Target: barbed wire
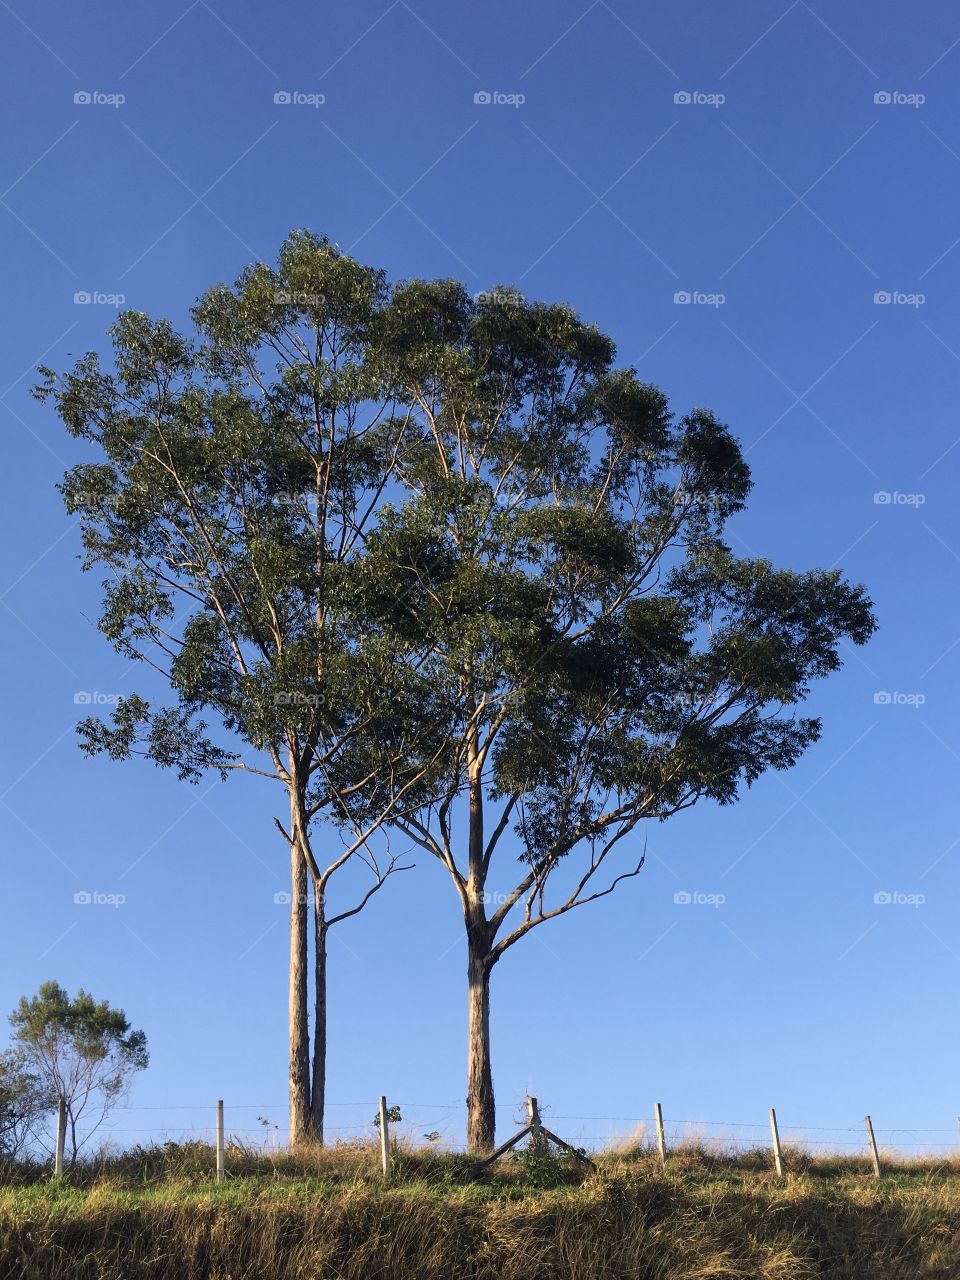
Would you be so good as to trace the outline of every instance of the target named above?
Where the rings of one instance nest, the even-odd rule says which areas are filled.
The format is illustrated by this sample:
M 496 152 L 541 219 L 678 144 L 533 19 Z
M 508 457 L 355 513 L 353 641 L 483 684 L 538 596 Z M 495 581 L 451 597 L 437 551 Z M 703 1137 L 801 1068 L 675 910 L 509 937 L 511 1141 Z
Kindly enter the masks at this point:
M 123 1111 L 202 1110 L 209 1110 L 211 1104 L 208 1102 L 201 1104 L 131 1105 L 122 1107 Z M 281 1103 L 269 1104 L 248 1104 L 224 1103 L 234 1110 L 245 1109 L 274 1110 L 281 1109 L 285 1110 L 289 1105 L 288 1100 Z M 365 1107 L 371 1104 L 369 1100 L 358 1102 L 327 1102 L 324 1106 L 353 1107 Z
M 768 1123 L 726 1120 L 694 1119 L 671 1119 L 664 1116 L 665 1126 L 674 1141 L 695 1136 L 697 1130 L 712 1129 L 726 1131 L 713 1140 L 744 1145 L 754 1139 L 733 1131 L 745 1131 L 759 1136 L 767 1131 Z M 896 1139 L 896 1145 L 903 1148 L 950 1150 L 960 1146 L 960 1128 L 915 1127 L 875 1127 L 874 1132 L 879 1138 Z M 541 1104 L 541 1110 L 553 1120 L 651 1126 L 654 1117 L 635 1115 L 556 1113 Z M 215 1133 L 215 1125 L 117 1126 L 106 1124 L 101 1131 L 105 1137 L 123 1134 Z M 803 1142 L 808 1134 L 862 1134 L 862 1125 L 834 1126 L 799 1123 L 785 1125 L 782 1116 L 780 1121 L 785 1142 Z M 211 1111 L 212 1103 L 198 1104 L 135 1104 L 122 1109 L 123 1113 Z M 468 1109 L 463 1102 L 435 1103 L 400 1099 L 394 1106 L 415 1111 L 464 1112 Z M 290 1134 L 290 1127 L 266 1120 L 257 1127 L 228 1128 L 234 1136 Z M 225 1102 L 225 1111 L 286 1112 L 287 1101 L 281 1103 L 259 1104 Z M 327 1135 L 355 1134 L 375 1128 L 372 1118 L 368 1123 L 323 1126 Z M 352 1102 L 327 1101 L 324 1107 L 361 1109 L 376 1106 L 373 1100 Z M 600 1134 L 577 1134 L 578 1139 L 584 1141 L 614 1141 L 623 1135 L 609 1132 Z M 836 1147 L 861 1148 L 867 1144 L 865 1136 L 861 1142 L 831 1138 L 825 1145 Z M 942 1136 L 955 1135 L 955 1142 L 904 1141 L 925 1135 Z M 523 1106 L 522 1100 L 496 1105 L 497 1113 L 515 1112 Z M 408 1115 L 400 1123 L 416 1127 L 427 1121 Z M 761 1139 L 754 1145 L 766 1145 Z

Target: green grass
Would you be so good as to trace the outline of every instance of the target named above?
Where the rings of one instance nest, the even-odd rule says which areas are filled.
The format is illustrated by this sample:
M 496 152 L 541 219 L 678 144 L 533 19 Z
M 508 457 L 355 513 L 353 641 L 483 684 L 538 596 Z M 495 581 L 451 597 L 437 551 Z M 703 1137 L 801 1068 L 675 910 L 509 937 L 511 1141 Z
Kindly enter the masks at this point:
M 239 1147 L 227 1151 L 227 1180 L 219 1186 L 211 1179 L 212 1151 L 201 1144 L 170 1145 L 94 1161 L 55 1184 L 40 1168 L 6 1169 L 0 1189 L 0 1280 L 336 1280 L 814 1280 L 956 1280 L 960 1275 L 960 1161 L 900 1160 L 875 1180 L 865 1160 L 788 1152 L 788 1178 L 777 1180 L 764 1150 L 733 1155 L 698 1147 L 682 1148 L 671 1156 L 666 1169 L 646 1150 L 604 1154 L 594 1174 L 567 1160 L 503 1159 L 492 1173 L 466 1185 L 460 1177 L 469 1162 L 460 1155 L 401 1150 L 390 1184 L 382 1183 L 373 1146 L 342 1146 L 300 1155 L 261 1155 Z

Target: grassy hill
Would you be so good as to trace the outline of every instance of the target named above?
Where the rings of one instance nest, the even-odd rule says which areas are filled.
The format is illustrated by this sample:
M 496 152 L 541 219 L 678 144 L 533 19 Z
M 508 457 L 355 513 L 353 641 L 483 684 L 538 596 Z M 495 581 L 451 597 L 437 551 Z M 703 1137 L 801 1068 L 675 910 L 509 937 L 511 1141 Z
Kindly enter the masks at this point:
M 506 1157 L 492 1174 L 465 1186 L 460 1179 L 466 1158 L 429 1152 L 401 1153 L 390 1185 L 378 1178 L 375 1150 L 362 1146 L 332 1148 L 305 1157 L 263 1156 L 238 1148 L 228 1150 L 228 1180 L 218 1186 L 209 1179 L 213 1152 L 201 1144 L 167 1145 L 97 1162 L 54 1184 L 38 1169 L 7 1170 L 0 1192 L 0 1280 L 401 1280 L 809 1280 L 956 1280 L 960 1275 L 960 1162 L 900 1161 L 876 1181 L 863 1161 L 788 1153 L 792 1172 L 781 1182 L 770 1172 L 768 1152 L 727 1155 L 693 1147 L 672 1154 L 665 1172 L 647 1151 L 601 1156 L 596 1174 L 557 1158 Z

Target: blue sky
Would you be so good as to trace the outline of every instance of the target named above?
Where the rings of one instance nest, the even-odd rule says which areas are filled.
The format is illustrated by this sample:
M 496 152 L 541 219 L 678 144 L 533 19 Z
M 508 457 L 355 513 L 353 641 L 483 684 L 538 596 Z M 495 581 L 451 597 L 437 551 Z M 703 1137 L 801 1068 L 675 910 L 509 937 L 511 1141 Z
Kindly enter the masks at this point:
M 741 0 L 735 5 L 592 3 L 448 5 L 435 0 L 302 3 L 47 4 L 40 10 L 0 3 L 5 130 L 0 205 L 7 316 L 2 396 L 6 455 L 0 571 L 7 732 L 2 736 L 0 1010 L 50 976 L 118 1002 L 148 1034 L 154 1060 L 114 1123 L 120 1141 L 205 1123 L 220 1096 L 232 1129 L 285 1121 L 286 913 L 272 898 L 287 885 L 286 854 L 271 823 L 284 798 L 254 778 L 189 787 L 147 765 L 85 761 L 74 742 L 75 695 L 152 691 L 150 680 L 116 656 L 95 629 L 97 578 L 78 572 L 79 539 L 53 486 L 81 451 L 28 392 L 39 361 L 61 367 L 104 342 L 115 300 L 184 323 L 195 295 L 254 260 L 271 260 L 289 228 L 308 225 L 394 277 L 458 275 L 473 291 L 511 282 L 528 296 L 567 300 L 616 339 L 621 359 L 667 391 L 676 410 L 707 404 L 741 437 L 756 481 L 749 508 L 732 526 L 733 547 L 798 568 L 840 565 L 875 597 L 881 631 L 810 699 L 824 736 L 792 773 L 764 779 L 733 809 L 704 806 L 650 832 L 647 868 L 613 897 L 541 928 L 494 971 L 495 1072 L 502 1133 L 527 1091 L 538 1093 L 559 1132 L 585 1140 L 628 1129 L 660 1099 L 667 1118 L 747 1138 L 776 1104 L 783 1134 L 857 1143 L 865 1110 L 884 1139 L 949 1145 L 957 1136 L 957 778 L 960 771 L 960 541 L 955 496 L 960 473 L 958 276 L 960 12 L 943 2 Z M 443 872 L 424 856 L 331 944 L 330 1126 L 364 1133 L 379 1093 L 402 1102 L 414 1132 L 460 1133 L 464 1087 L 464 956 L 456 900 Z M 124 896 L 122 906 L 73 903 L 78 891 Z

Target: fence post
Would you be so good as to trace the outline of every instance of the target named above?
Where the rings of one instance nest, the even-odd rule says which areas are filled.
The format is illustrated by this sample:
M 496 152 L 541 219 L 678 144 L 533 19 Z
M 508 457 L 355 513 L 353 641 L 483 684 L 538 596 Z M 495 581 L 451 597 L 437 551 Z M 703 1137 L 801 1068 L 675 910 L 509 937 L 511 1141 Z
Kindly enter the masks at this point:
M 531 1151 L 538 1155 L 544 1154 L 545 1147 L 537 1097 L 528 1096 L 527 1101 L 528 1122 L 531 1130 L 530 1145 Z
M 655 1105 L 655 1119 L 657 1143 L 661 1164 L 665 1166 L 666 1160 L 666 1147 L 663 1120 L 661 1104 L 658 1101 Z
M 388 1179 L 391 1173 L 391 1159 L 389 1135 L 389 1120 L 386 1096 L 380 1096 L 379 1103 L 380 1129 L 381 1160 L 383 1178 Z
M 59 1178 L 63 1173 L 63 1167 L 67 1116 L 65 1098 L 59 1097 L 57 1107 L 57 1121 L 55 1153 L 54 1177 Z
M 870 1115 L 865 1115 L 865 1121 L 874 1173 L 875 1177 L 880 1178 L 881 1174 L 880 1162 L 871 1119 Z
M 216 1108 L 216 1182 L 223 1182 L 225 1161 L 224 1156 L 224 1105 L 223 1100 L 218 1100 Z
M 781 1147 L 775 1109 L 770 1107 L 769 1114 L 774 1160 L 777 1176 L 783 1178 L 784 1172 Z

